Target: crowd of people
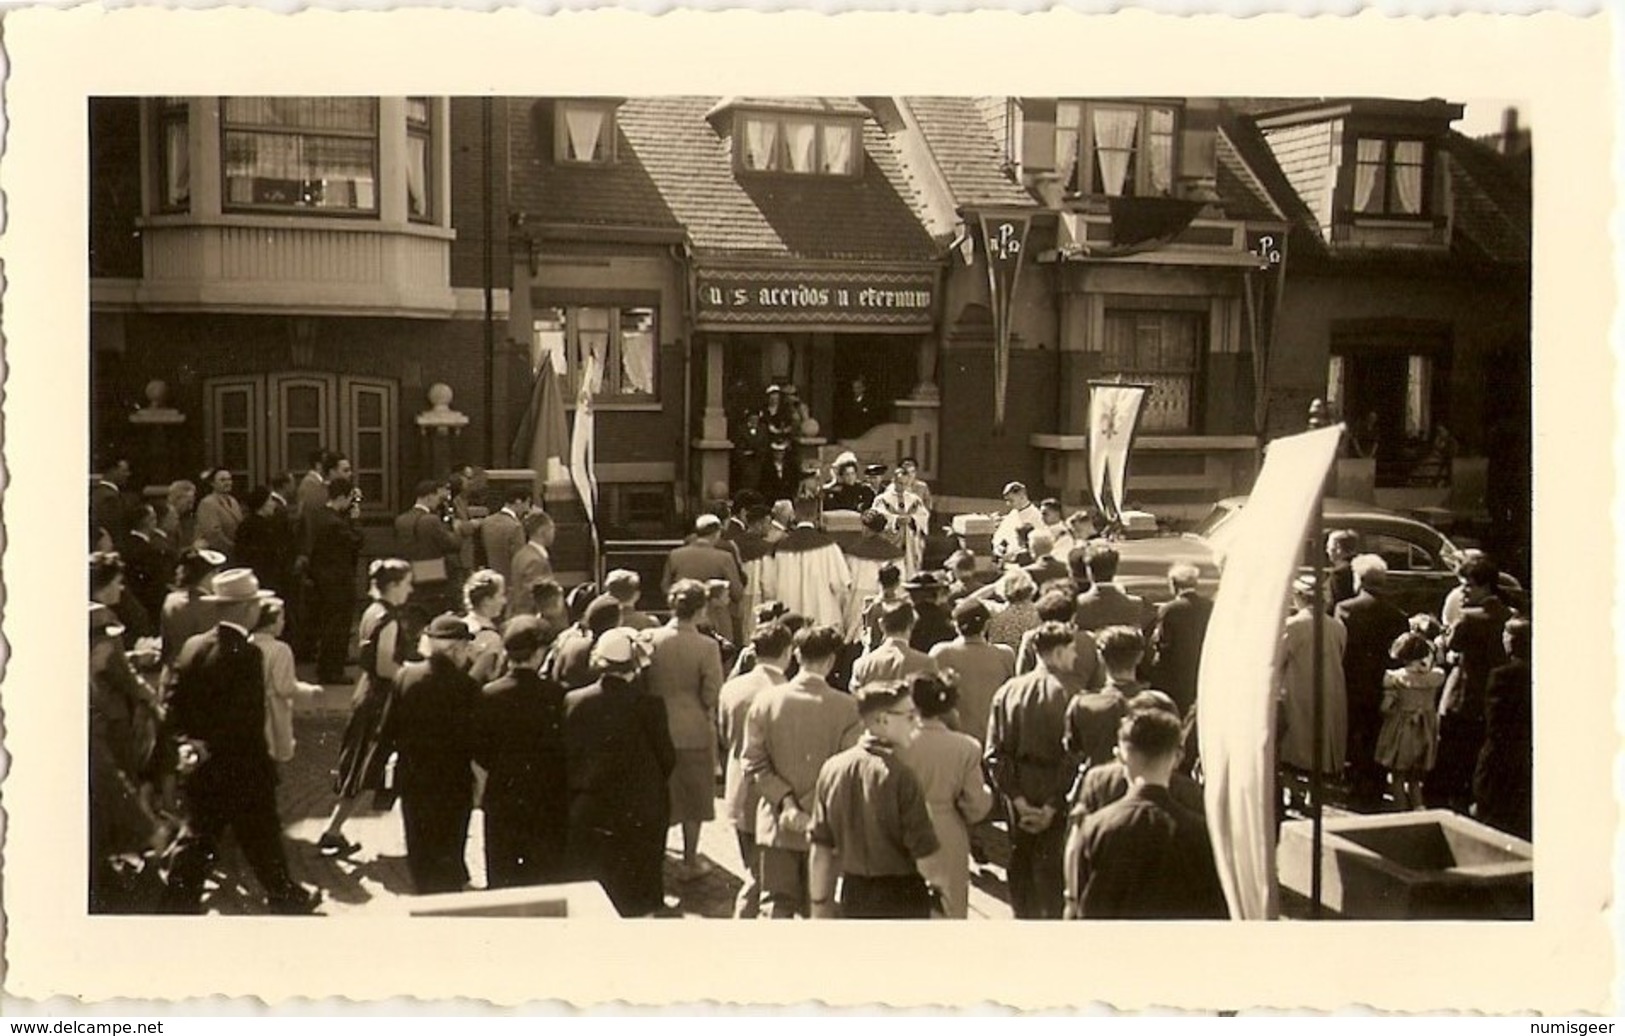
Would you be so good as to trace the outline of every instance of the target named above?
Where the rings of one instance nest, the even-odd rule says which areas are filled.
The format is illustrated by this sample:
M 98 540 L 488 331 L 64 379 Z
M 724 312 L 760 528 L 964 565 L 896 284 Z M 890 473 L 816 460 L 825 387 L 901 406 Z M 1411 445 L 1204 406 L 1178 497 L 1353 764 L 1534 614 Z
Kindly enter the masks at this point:
M 860 481 L 855 457 L 838 459 L 821 513 L 856 512 L 858 531 L 834 534 L 794 501 L 743 489 L 722 513 L 703 513 L 667 560 L 659 588 L 665 621 L 642 611 L 643 579 L 626 569 L 568 589 L 552 573 L 553 521 L 521 486 L 476 517 L 466 475 L 424 482 L 393 526 L 395 551 L 366 566 L 367 605 L 356 620 L 360 505 L 345 458 L 320 452 L 302 477 L 282 476 L 236 500 L 229 473 L 213 473 L 193 515 L 127 498 L 128 464 L 108 464 L 91 498 L 91 908 L 196 911 L 220 835 L 231 829 L 273 912 L 312 913 L 321 894 L 290 879 L 274 794 L 279 766 L 294 757 L 293 704 L 321 688 L 296 679 L 295 654 L 314 661 L 320 683 L 349 683 L 352 630 L 357 673 L 320 852 L 343 861 L 360 849 L 344 829 L 363 799 L 399 808 L 416 892 L 463 891 L 472 813 L 480 811 L 489 888 L 596 879 L 624 917 L 663 912 L 667 830 L 681 828 L 680 882 L 709 873 L 698 839 L 721 801 L 745 874 L 736 917 L 965 918 L 972 865 L 1003 853 L 1011 908 L 1018 919 L 1227 917 L 1203 814 L 1196 701 L 1210 604 L 1188 564 L 1168 570 L 1168 600 L 1155 606 L 1117 583 L 1118 551 L 1086 511 L 1070 516 L 1011 482 L 989 555 L 958 549 L 939 564 L 926 561 L 929 495 L 911 470 L 876 488 Z M 1493 563 L 1470 552 L 1439 615 L 1407 616 L 1385 599 L 1385 565 L 1341 530 L 1330 537 L 1326 601 L 1301 579 L 1281 617 L 1277 739 L 1284 810 L 1306 798 L 1312 753 L 1314 608 L 1325 608 L 1324 793 L 1363 811 L 1445 805 L 1527 839 L 1530 835 L 1530 618 L 1512 607 Z

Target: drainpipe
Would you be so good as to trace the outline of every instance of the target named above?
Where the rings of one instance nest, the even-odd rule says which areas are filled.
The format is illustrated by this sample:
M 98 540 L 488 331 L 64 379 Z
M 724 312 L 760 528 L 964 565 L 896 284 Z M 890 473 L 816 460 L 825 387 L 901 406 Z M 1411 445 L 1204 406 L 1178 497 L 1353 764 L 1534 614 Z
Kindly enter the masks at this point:
M 692 251 L 686 236 L 682 242 L 670 246 L 669 250 L 672 260 L 680 267 L 685 288 L 683 324 L 683 414 L 679 442 L 679 453 L 682 491 L 676 496 L 677 514 L 680 528 L 686 528 L 690 512 L 689 499 L 692 489 L 692 429 L 693 389 L 692 381 L 694 340 L 697 321 L 697 280 L 692 261 Z
M 483 373 L 485 408 L 485 453 L 487 466 L 494 464 L 496 457 L 494 379 L 495 368 L 493 199 L 494 183 L 493 154 L 493 97 L 482 97 L 481 116 L 483 181 L 482 202 L 483 237 L 482 257 L 483 279 L 483 319 L 484 353 Z

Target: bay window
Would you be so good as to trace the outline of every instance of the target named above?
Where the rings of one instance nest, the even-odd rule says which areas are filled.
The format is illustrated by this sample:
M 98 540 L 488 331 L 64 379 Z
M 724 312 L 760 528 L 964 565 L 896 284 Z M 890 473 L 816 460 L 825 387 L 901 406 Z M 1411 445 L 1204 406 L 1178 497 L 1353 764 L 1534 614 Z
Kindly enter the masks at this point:
M 567 404 L 573 403 L 580 389 L 580 380 L 589 357 L 594 358 L 593 398 L 606 404 L 658 402 L 658 359 L 657 310 L 652 307 L 624 306 L 551 306 L 538 308 L 533 319 L 532 356 L 535 365 L 550 361 L 565 380 L 562 392 Z
M 1087 195 L 1153 197 L 1169 196 L 1173 193 L 1176 113 L 1172 106 L 1061 101 L 1056 111 L 1056 167 L 1068 194 Z
M 228 97 L 222 100 L 224 206 L 230 210 L 290 210 L 308 214 L 375 214 L 378 210 L 378 104 L 371 98 Z

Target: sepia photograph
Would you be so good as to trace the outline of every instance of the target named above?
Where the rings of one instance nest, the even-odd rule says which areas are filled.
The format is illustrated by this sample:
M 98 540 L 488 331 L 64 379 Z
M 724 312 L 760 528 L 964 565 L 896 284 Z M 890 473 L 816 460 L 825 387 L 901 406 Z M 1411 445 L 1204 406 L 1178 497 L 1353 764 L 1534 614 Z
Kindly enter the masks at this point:
M 905 76 L 878 64 L 764 71 L 784 31 L 863 53 L 944 53 L 972 24 L 887 17 L 867 42 L 849 18 L 516 20 L 447 38 L 446 53 L 495 79 L 338 60 L 363 23 L 248 15 L 243 23 L 306 52 L 307 71 L 233 74 L 217 54 L 132 19 L 154 56 L 64 89 L 21 61 L 7 145 L 37 156 L 51 121 L 73 178 L 8 186 L 7 276 L 7 907 L 27 989 L 188 995 L 764 1002 L 1238 1007 L 1316 1002 L 1499 1008 L 1605 985 L 1610 956 L 1557 966 L 1606 938 L 1613 654 L 1606 640 L 1611 467 L 1583 431 L 1609 351 L 1580 294 L 1606 309 L 1609 265 L 1547 259 L 1553 242 L 1603 211 L 1549 172 L 1574 169 L 1576 108 L 1530 73 L 1184 69 L 1164 59 L 1068 73 L 1065 42 L 1092 39 L 1074 15 L 993 25 L 1047 67 Z M 1514 46 L 1498 27 L 1350 20 L 1346 39 L 1415 56 L 1457 38 L 1494 56 Z M 163 979 L 76 970 L 70 941 L 41 949 L 53 924 L 111 949 L 173 939 L 177 961 Z M 61 674 L 78 608 L 62 569 L 87 549 L 90 627 L 85 706 L 31 689 Z M 1186 991 L 1122 981 L 1189 936 L 1193 958 L 1271 963 L 1213 971 Z M 1193 25 L 1110 22 L 1172 55 L 1208 46 Z M 667 55 L 651 72 L 579 64 L 604 39 Z M 444 12 L 397 17 L 403 55 L 433 53 Z M 1120 946 L 1096 981 L 1056 984 L 1081 947 Z M 401 955 L 400 969 L 345 966 L 361 934 Z M 42 472 L 87 493 L 71 537 Z M 1429 993 L 1431 960 L 1455 960 L 1481 983 Z M 881 962 L 920 956 L 930 971 L 889 992 Z M 96 47 L 116 47 L 118 16 L 73 15 Z M 1535 592 L 1566 607 L 1536 650 Z M 780 962 L 850 959 L 837 984 Z M 1232 34 L 1237 58 L 1298 30 Z M 662 959 L 623 988 L 605 961 Z M 289 963 L 258 976 L 230 972 L 245 952 Z M 500 944 L 538 970 L 475 967 Z M 1567 24 L 1546 22 L 1530 50 L 1549 54 Z M 1497 985 L 1528 954 L 1551 968 Z M 1298 61 L 1329 39 L 1304 23 Z M 742 59 L 725 73 L 669 68 Z M 1292 978 L 1297 953 L 1324 973 Z
M 1530 127 L 1517 104 L 1443 98 L 1023 97 L 224 97 L 92 97 L 90 127 L 92 728 L 91 911 L 350 913 L 407 897 L 412 913 L 992 919 L 1212 918 L 1270 913 L 1410 920 L 1531 917 Z M 1293 583 L 1223 644 L 1204 644 L 1229 569 L 1270 559 L 1228 556 L 1272 442 L 1320 427 L 1339 429 L 1322 471 L 1296 486 L 1320 511 L 1294 551 Z M 1249 632 L 1277 645 L 1261 730 L 1202 723 L 1204 684 L 1239 680 L 1234 653 Z M 1271 812 L 1274 870 L 1248 867 L 1203 800 L 1221 794 Z M 1207 739 L 1222 755 L 1273 748 L 1274 772 L 1204 790 Z

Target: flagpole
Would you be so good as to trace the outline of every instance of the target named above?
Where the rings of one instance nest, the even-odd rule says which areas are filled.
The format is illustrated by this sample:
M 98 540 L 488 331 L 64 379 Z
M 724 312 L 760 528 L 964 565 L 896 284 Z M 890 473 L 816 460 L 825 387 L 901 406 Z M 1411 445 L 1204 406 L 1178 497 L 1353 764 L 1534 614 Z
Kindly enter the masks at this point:
M 1324 636 L 1326 627 L 1324 553 L 1320 546 L 1323 536 L 1325 483 L 1322 479 L 1321 488 L 1316 492 L 1309 538 L 1314 571 L 1312 617 L 1313 650 L 1312 761 L 1310 773 L 1311 817 L 1312 828 L 1311 849 L 1311 919 L 1322 919 L 1323 778 L 1322 759 L 1325 748 L 1324 713 L 1325 664 Z M 1320 422 L 1312 409 L 1309 424 L 1310 429 L 1318 427 Z

